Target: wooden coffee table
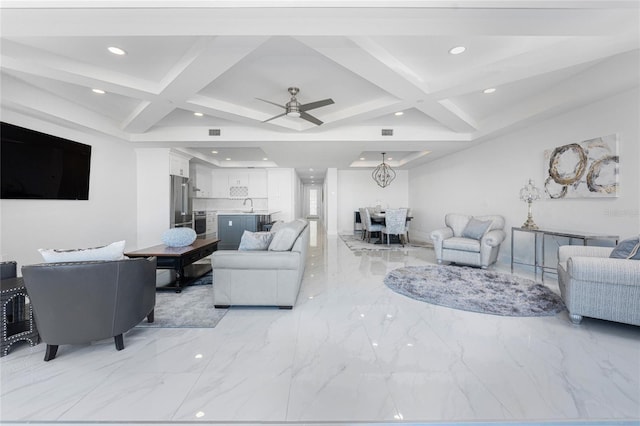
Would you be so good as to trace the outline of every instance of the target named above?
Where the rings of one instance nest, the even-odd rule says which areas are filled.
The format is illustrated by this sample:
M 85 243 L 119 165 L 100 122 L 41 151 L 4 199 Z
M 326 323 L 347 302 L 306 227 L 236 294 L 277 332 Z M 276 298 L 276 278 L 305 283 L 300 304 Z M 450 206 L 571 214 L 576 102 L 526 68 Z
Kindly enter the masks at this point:
M 193 265 L 193 271 L 187 276 L 185 273 L 185 267 L 193 264 L 197 261 L 211 254 L 217 250 L 217 246 L 220 240 L 216 238 L 198 238 L 191 245 L 183 247 L 170 247 L 163 244 L 131 252 L 124 253 L 130 258 L 143 257 L 151 257 L 153 256 L 157 258 L 157 269 L 172 269 L 176 271 L 176 282 L 167 286 L 159 287 L 157 289 L 174 289 L 178 293 L 193 280 L 211 271 L 211 264 L 203 264 Z

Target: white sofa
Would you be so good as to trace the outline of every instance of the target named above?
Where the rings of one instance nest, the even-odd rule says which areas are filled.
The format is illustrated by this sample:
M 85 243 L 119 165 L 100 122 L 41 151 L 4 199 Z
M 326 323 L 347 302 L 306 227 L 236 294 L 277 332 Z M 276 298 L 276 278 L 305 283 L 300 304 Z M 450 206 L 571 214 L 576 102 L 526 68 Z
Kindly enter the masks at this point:
M 297 219 L 297 225 L 304 228 L 295 239 L 292 248 L 286 251 L 260 250 L 250 251 L 228 250 L 220 250 L 212 253 L 213 287 L 214 304 L 216 308 L 226 308 L 230 306 L 277 306 L 283 309 L 291 309 L 295 304 L 302 280 L 306 263 L 306 259 L 309 242 L 309 228 L 307 220 Z
M 575 324 L 579 324 L 584 316 L 640 326 L 640 260 L 633 260 L 609 258 L 613 248 L 605 247 L 569 245 L 559 247 L 557 268 L 559 285 L 562 297 L 569 312 L 571 321 Z
M 444 261 L 475 266 L 479 266 L 484 269 L 496 262 L 500 246 L 506 236 L 503 229 L 505 222 L 503 217 L 499 215 L 474 216 L 451 213 L 445 216 L 445 228 L 434 230 L 431 234 L 437 261 L 440 265 Z M 487 230 L 476 238 L 465 237 L 467 226 L 472 218 L 482 222 L 492 221 Z

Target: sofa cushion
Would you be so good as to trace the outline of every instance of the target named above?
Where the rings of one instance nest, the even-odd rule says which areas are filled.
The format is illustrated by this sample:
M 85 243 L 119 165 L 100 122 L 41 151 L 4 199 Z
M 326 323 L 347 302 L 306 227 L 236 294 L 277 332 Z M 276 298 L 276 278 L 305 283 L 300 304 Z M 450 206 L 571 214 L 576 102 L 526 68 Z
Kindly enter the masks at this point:
M 442 245 L 443 249 L 448 249 L 465 251 L 472 252 L 480 252 L 480 244 L 479 240 L 469 238 L 457 237 L 452 237 L 444 240 Z
M 306 226 L 306 222 L 303 220 L 294 220 L 277 227 L 272 240 L 269 246 L 269 251 L 290 251 L 294 245 L 296 240 Z
M 622 241 L 614 248 L 609 257 L 611 258 L 628 259 L 640 260 L 640 237 L 636 237 L 634 238 L 630 238 Z
M 477 240 L 481 239 L 487 231 L 492 223 L 492 221 L 482 221 L 475 218 L 471 218 L 467 224 L 462 232 L 461 236 L 464 238 L 469 238 Z
M 125 259 L 124 253 L 125 241 L 117 241 L 106 246 L 92 248 L 74 249 L 38 249 L 45 262 L 50 263 L 66 262 L 89 261 L 103 261 L 120 260 Z
M 183 227 L 173 228 L 167 230 L 163 233 L 161 237 L 161 241 L 167 246 L 172 247 L 183 247 L 191 245 L 196 239 L 197 235 L 195 231 L 191 228 Z
M 238 250 L 242 251 L 246 251 L 267 250 L 273 238 L 274 234 L 270 232 L 253 232 L 246 230 L 243 233 Z

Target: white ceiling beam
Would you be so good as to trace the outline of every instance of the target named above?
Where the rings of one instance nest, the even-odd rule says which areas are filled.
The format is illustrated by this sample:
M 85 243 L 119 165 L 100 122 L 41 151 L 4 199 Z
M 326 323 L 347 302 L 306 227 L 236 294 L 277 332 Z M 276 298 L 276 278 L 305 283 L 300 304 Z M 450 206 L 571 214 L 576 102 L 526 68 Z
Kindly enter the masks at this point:
M 472 122 L 464 115 L 459 115 L 457 110 L 444 106 L 430 96 L 426 81 L 418 73 L 414 71 L 381 46 L 369 38 L 363 37 L 356 37 L 350 39 L 359 49 L 327 45 L 326 40 L 314 38 L 305 38 L 299 40 L 338 64 L 348 69 L 399 99 L 415 101 L 415 107 L 433 117 L 452 130 L 460 132 L 468 132 L 476 130 Z
M 230 38 L 200 38 L 184 56 L 174 66 L 163 79 L 162 88 L 157 95 L 158 100 L 143 101 L 140 106 L 122 125 L 123 130 L 133 133 L 143 133 L 157 123 L 176 107 L 167 103 L 167 99 L 176 104 L 193 96 L 261 45 L 268 38 L 264 37 Z

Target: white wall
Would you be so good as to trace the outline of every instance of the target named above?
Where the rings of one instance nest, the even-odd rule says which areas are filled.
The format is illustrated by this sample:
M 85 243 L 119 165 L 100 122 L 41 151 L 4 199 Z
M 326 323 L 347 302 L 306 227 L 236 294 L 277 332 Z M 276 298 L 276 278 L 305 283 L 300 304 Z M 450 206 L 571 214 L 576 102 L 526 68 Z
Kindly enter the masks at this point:
M 328 168 L 325 177 L 324 187 L 325 203 L 325 211 L 324 215 L 325 219 L 325 228 L 327 235 L 338 235 L 338 211 L 339 207 L 338 194 L 338 172 L 336 168 Z
M 137 213 L 136 190 L 136 159 L 134 151 L 128 144 L 115 139 L 66 128 L 3 110 L 3 121 L 86 144 L 92 146 L 89 201 L 57 200 L 0 200 L 1 243 L 0 252 L 2 260 L 16 260 L 19 267 L 43 261 L 37 248 L 81 248 L 101 246 L 119 240 L 126 240 L 126 249 L 136 248 L 136 221 Z
M 298 202 L 299 184 L 299 179 L 295 173 L 295 169 L 283 168 L 271 168 L 267 170 L 268 192 L 268 210 L 278 210 L 278 213 L 271 216 L 272 220 L 277 220 L 290 221 L 296 218 L 297 211 L 299 210 Z
M 168 148 L 141 148 L 136 150 L 137 168 L 137 191 L 138 195 L 137 202 L 138 207 L 137 230 L 138 248 L 142 248 L 160 244 L 162 233 L 170 228 L 170 217 L 171 213 L 170 202 L 170 184 L 171 180 L 169 172 L 170 152 Z
M 510 263 L 510 239 L 511 227 L 523 225 L 527 215 L 527 204 L 519 200 L 519 191 L 529 178 L 533 179 L 538 187 L 542 186 L 545 166 L 543 156 L 545 150 L 569 143 L 577 142 L 614 133 L 619 134 L 620 174 L 620 194 L 617 198 L 541 200 L 533 203 L 533 219 L 540 228 L 612 234 L 618 234 L 622 239 L 640 233 L 640 134 L 638 122 L 640 93 L 637 88 L 552 118 L 541 123 L 488 141 L 469 149 L 410 170 L 409 183 L 409 196 L 414 218 L 411 224 L 412 237 L 426 239 L 431 230 L 443 227 L 445 213 L 454 212 L 478 215 L 495 213 L 505 216 L 507 237 L 501 248 L 499 262 Z
M 353 233 L 354 225 L 354 212 L 361 207 L 372 207 L 380 204 L 382 208 L 409 207 L 409 173 L 405 170 L 397 170 L 395 179 L 387 188 L 382 188 L 372 179 L 370 170 L 338 170 L 338 229 L 340 234 L 348 234 Z

